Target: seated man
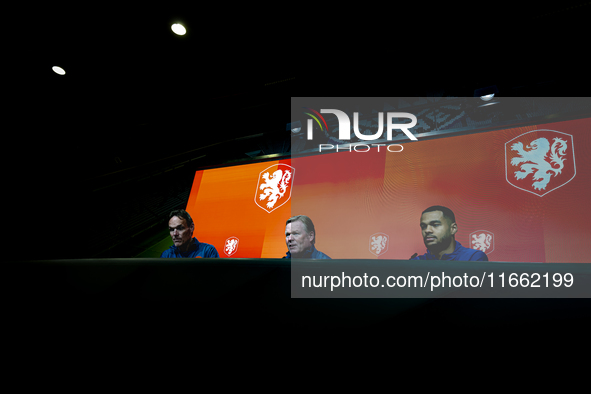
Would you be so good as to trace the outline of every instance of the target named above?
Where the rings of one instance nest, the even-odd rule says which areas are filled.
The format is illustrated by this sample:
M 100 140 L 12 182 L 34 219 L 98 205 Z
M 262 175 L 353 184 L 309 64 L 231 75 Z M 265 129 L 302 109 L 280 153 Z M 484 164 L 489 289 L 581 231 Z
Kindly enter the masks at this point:
M 455 219 L 455 216 L 451 209 L 441 206 L 432 206 L 423 211 L 420 224 L 425 245 L 428 253 L 412 258 L 412 260 L 447 260 L 470 261 L 488 261 L 486 254 L 481 251 L 464 247 L 457 241 L 455 241 L 455 235 L 458 229 Z
M 299 258 L 322 259 L 332 259 L 328 256 L 315 248 L 315 241 L 316 241 L 314 225 L 309 217 L 303 215 L 299 215 L 290 218 L 287 220 L 285 233 L 288 250 L 287 254 L 282 258 Z
M 162 253 L 160 257 L 165 258 L 219 258 L 219 255 L 214 246 L 206 243 L 199 242 L 197 238 L 193 237 L 194 225 L 193 221 L 189 213 L 181 209 L 172 211 L 169 215 L 169 228 L 171 237 L 174 245 Z

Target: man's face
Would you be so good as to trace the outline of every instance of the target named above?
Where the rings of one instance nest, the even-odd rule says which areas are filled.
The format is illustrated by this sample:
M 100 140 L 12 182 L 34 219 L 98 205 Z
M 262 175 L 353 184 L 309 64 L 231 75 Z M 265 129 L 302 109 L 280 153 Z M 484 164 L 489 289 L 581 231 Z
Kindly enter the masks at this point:
M 305 225 L 300 221 L 295 221 L 287 224 L 285 232 L 287 246 L 292 255 L 297 255 L 303 253 L 307 249 L 312 248 L 312 242 L 314 239 L 314 232 L 309 233 L 305 231 Z
M 422 214 L 420 224 L 425 246 L 432 251 L 436 251 L 445 250 L 450 244 L 453 236 L 457 231 L 457 227 L 456 223 L 450 223 L 450 220 L 444 217 L 442 211 L 434 211 Z
M 177 248 L 184 249 L 187 247 L 192 239 L 193 227 L 188 227 L 185 219 L 174 216 L 169 220 L 169 228 L 171 237 L 174 244 Z

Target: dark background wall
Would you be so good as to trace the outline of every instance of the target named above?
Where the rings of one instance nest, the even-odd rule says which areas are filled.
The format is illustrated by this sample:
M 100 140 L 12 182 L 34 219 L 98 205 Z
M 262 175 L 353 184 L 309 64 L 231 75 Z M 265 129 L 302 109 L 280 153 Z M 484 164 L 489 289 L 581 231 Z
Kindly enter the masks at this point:
M 319 18 L 294 14 L 294 8 L 260 10 L 250 5 L 181 8 L 173 4 L 79 5 L 71 9 L 48 4 L 20 12 L 20 29 L 12 29 L 8 41 L 15 46 L 13 71 L 4 74 L 5 86 L 17 87 L 8 94 L 7 121 L 3 136 L 4 217 L 9 230 L 5 231 L 4 259 L 16 260 L 135 256 L 160 237 L 169 209 L 184 206 L 195 170 L 271 154 L 289 154 L 288 103 L 291 96 L 446 96 L 471 97 L 479 87 L 497 85 L 500 96 L 588 96 L 587 34 L 589 2 L 564 1 L 559 4 L 538 4 L 519 8 L 513 4 L 479 5 L 461 9 L 446 4 L 402 6 L 387 10 L 364 8 L 318 11 Z M 211 302 L 194 303 L 194 299 L 145 301 L 133 293 L 146 277 L 132 275 L 106 298 L 97 294 L 76 299 L 90 290 L 63 288 L 44 304 L 45 294 L 6 286 L 14 330 L 33 339 L 42 324 L 53 334 L 75 326 L 88 333 L 100 326 L 102 333 L 110 332 L 115 321 L 152 328 L 170 324 L 200 333 L 207 327 L 227 330 L 253 320 L 252 329 L 271 326 L 312 330 L 380 323 L 388 331 L 438 327 L 470 327 L 503 329 L 515 325 L 528 332 L 545 327 L 577 326 L 586 321 L 589 309 L 585 300 L 502 302 L 494 300 L 433 301 L 418 306 L 404 300 L 372 302 L 319 302 L 315 300 L 290 300 L 278 277 L 264 276 Z M 175 20 L 184 22 L 189 34 L 178 38 L 169 29 Z M 35 280 L 56 292 L 39 274 L 30 275 L 22 265 L 19 278 Z M 63 78 L 50 70 L 56 64 L 68 72 Z

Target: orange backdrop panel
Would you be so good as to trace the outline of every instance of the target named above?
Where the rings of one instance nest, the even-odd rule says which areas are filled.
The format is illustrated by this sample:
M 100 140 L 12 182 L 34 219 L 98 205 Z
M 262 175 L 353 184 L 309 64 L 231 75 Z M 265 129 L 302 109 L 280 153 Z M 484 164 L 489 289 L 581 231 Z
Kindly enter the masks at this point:
M 269 213 L 254 202 L 260 192 L 257 188 L 259 177 L 262 171 L 271 167 L 271 173 L 279 163 L 289 164 L 289 161 L 277 161 L 198 171 L 196 174 L 194 184 L 199 182 L 199 189 L 193 187 L 186 210 L 190 213 L 195 223 L 195 230 L 194 235 L 201 241 L 214 245 L 221 257 L 228 257 L 224 252 L 225 241 L 230 237 L 237 237 L 239 241 L 237 250 L 231 257 L 257 258 L 264 257 L 280 258 L 286 254 L 286 247 L 283 239 L 286 220 L 290 217 L 290 201 Z

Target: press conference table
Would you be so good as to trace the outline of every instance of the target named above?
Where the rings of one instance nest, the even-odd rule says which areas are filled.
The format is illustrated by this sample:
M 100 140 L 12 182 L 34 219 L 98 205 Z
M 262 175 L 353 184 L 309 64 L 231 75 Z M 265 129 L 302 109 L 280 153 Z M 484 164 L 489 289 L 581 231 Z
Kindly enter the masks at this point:
M 572 319 L 584 319 L 591 305 L 588 298 L 572 299 L 536 298 L 510 299 L 475 297 L 452 299 L 440 292 L 429 297 L 378 298 L 357 293 L 339 299 L 325 298 L 327 293 L 292 294 L 292 285 L 301 281 L 300 273 L 321 275 L 335 271 L 357 275 L 365 271 L 371 274 L 398 272 L 413 275 L 422 270 L 434 274 L 439 268 L 451 275 L 470 270 L 470 262 L 431 262 L 400 260 L 318 260 L 310 261 L 279 259 L 77 259 L 61 260 L 10 261 L 3 263 L 5 306 L 17 319 L 30 318 L 95 321 L 140 322 L 165 320 L 195 324 L 196 319 L 207 326 L 226 327 L 245 324 L 254 329 L 271 325 L 288 329 L 312 329 L 338 327 L 387 327 L 401 322 L 419 327 L 444 317 L 449 326 L 460 326 L 467 323 L 488 326 L 513 322 L 531 322 L 546 321 L 549 316 Z M 552 266 L 532 263 L 501 263 L 489 262 L 484 265 L 471 265 L 477 270 L 483 267 L 495 275 L 512 268 L 533 272 L 542 268 L 552 271 Z M 591 264 L 571 265 L 576 278 L 588 278 Z M 388 291 L 388 286 L 380 286 L 379 291 Z

